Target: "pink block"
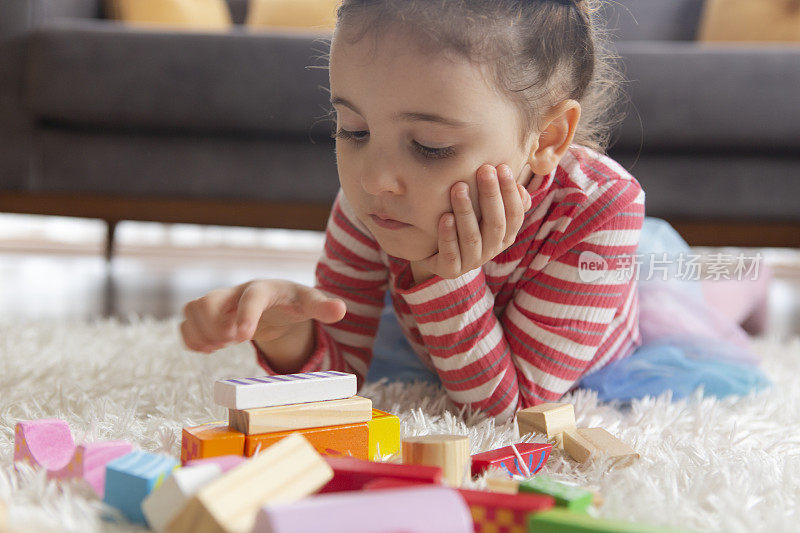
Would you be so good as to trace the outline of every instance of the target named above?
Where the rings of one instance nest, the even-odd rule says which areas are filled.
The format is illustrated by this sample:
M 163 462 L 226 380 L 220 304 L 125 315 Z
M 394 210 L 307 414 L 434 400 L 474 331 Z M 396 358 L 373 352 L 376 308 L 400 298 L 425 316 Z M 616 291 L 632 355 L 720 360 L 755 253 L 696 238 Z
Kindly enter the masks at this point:
M 79 477 L 87 481 L 99 497 L 103 497 L 104 493 L 106 464 L 120 456 L 130 453 L 133 449 L 131 444 L 124 441 L 108 441 L 84 444 L 77 447 L 70 462 L 62 469 L 48 472 L 48 477 L 59 479 L 66 479 Z
M 233 455 L 227 455 L 223 456 L 213 457 L 188 461 L 185 466 L 192 466 L 206 464 L 216 464 L 222 469 L 222 473 L 224 473 L 239 465 L 247 460 L 247 458 L 243 456 Z
M 28 461 L 34 465 L 40 466 L 50 470 L 59 470 L 64 468 L 70 461 L 76 448 L 67 422 L 59 419 L 41 419 L 17 422 L 15 432 L 15 440 L 14 461 Z
M 446 487 L 426 485 L 426 486 L 369 491 L 355 491 L 323 494 L 290 504 L 266 505 L 259 511 L 253 533 L 305 533 L 311 531 L 323 531 L 330 533 L 473 533 L 474 527 L 469 508 L 457 491 Z

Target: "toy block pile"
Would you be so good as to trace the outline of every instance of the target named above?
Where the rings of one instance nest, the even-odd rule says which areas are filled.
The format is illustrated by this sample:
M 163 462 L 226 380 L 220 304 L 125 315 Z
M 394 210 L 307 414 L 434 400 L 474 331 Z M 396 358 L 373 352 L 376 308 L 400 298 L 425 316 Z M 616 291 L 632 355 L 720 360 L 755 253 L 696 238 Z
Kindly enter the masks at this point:
M 571 458 L 578 462 L 583 463 L 596 456 L 608 457 L 614 467 L 624 467 L 630 465 L 641 456 L 627 444 L 618 439 L 603 428 L 577 428 L 576 425 L 573 405 L 566 403 L 544 403 L 536 406 L 520 410 L 516 415 L 520 437 L 530 433 L 542 433 L 554 441 L 557 447 L 564 450 Z
M 372 409 L 371 401 L 355 395 L 355 376 L 336 372 L 222 380 L 215 385 L 215 400 L 229 409 L 229 422 L 183 429 L 182 467 L 174 457 L 135 450 L 128 444 L 120 442 L 75 446 L 66 422 L 55 420 L 19 422 L 14 458 L 45 466 L 55 478 L 83 476 L 106 502 L 132 521 L 148 524 L 153 530 L 174 533 L 302 533 L 307 531 L 382 533 L 401 531 L 413 533 L 566 532 L 656 532 L 658 528 L 591 518 L 586 512 L 595 500 L 591 492 L 537 475 L 550 457 L 552 443 L 521 443 L 471 455 L 469 437 L 462 435 L 409 436 L 400 443 L 398 417 Z M 568 432 L 577 433 L 564 406 L 554 416 L 548 406 L 523 417 L 554 438 L 559 433 L 565 446 L 571 446 Z M 486 484 L 499 490 L 474 490 L 461 487 L 466 479 L 487 476 Z M 373 461 L 384 453 L 396 453 L 402 449 L 402 463 Z
M 333 371 L 219 380 L 215 383 L 214 398 L 216 403 L 228 409 L 228 422 L 216 422 L 183 429 L 181 460 L 183 464 L 194 459 L 231 455 L 251 456 L 295 432 L 302 433 L 320 454 L 327 455 L 344 455 L 369 460 L 399 452 L 400 442 L 400 424 L 397 416 L 372 408 L 371 400 L 356 395 L 356 375 Z

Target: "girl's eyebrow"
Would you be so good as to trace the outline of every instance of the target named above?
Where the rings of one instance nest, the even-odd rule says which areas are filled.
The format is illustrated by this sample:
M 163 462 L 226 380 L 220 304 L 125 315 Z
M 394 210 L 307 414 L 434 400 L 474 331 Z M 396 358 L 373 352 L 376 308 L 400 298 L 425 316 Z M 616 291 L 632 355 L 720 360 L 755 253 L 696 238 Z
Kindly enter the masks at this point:
M 455 128 L 462 128 L 478 126 L 480 124 L 473 122 L 467 122 L 445 117 L 437 114 L 417 112 L 403 112 L 397 113 L 393 116 L 394 121 L 403 120 L 414 122 L 432 122 Z M 363 113 L 353 104 L 344 98 L 336 96 L 330 99 L 330 103 L 334 105 L 338 104 L 343 105 L 351 109 L 363 117 Z

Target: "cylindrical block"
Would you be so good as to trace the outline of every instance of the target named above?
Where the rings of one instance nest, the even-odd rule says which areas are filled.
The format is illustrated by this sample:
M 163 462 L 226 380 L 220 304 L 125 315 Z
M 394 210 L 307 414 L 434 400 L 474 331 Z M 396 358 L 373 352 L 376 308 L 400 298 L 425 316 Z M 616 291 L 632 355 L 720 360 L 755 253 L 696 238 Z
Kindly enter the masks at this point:
M 412 464 L 434 466 L 438 466 L 442 468 L 445 481 L 450 486 L 459 487 L 471 463 L 469 444 L 469 437 L 461 435 L 446 435 L 428 435 L 404 439 L 402 443 L 402 459 L 404 464 Z
M 425 486 L 362 492 L 360 491 L 325 494 L 301 500 L 291 504 L 265 506 L 259 511 L 253 533 L 303 533 L 315 531 L 330 533 L 386 533 L 402 531 L 406 533 L 471 533 L 474 528 L 469 508 L 457 491 L 441 486 Z

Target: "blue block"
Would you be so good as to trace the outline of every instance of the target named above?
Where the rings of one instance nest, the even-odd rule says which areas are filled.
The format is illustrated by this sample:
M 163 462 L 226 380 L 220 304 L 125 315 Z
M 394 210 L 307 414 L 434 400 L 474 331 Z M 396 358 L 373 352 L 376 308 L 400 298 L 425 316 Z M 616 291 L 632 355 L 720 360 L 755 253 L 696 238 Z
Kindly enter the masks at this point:
M 141 504 L 144 498 L 167 478 L 178 465 L 178 461 L 173 457 L 154 454 L 142 451 L 135 451 L 109 462 L 106 466 L 106 474 L 104 502 L 120 510 L 129 521 L 146 524 L 146 520 L 141 509 Z

